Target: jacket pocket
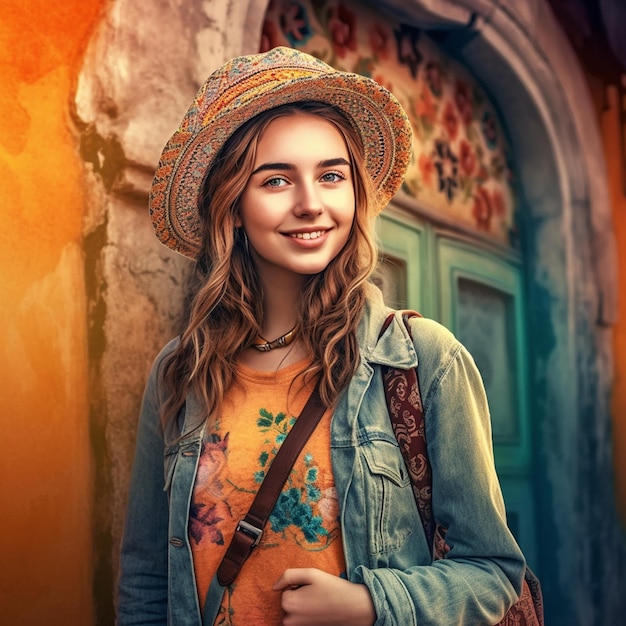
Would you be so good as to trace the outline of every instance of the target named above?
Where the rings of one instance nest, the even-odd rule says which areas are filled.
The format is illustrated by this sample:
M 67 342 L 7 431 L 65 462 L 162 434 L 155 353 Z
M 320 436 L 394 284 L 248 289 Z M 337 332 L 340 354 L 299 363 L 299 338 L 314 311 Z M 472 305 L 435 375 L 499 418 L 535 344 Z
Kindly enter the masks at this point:
M 409 476 L 397 444 L 382 438 L 372 438 L 360 445 L 359 450 L 362 460 L 364 503 L 367 521 L 370 553 L 380 555 L 398 550 L 411 534 L 415 525 L 420 520 L 416 516 L 416 510 Z

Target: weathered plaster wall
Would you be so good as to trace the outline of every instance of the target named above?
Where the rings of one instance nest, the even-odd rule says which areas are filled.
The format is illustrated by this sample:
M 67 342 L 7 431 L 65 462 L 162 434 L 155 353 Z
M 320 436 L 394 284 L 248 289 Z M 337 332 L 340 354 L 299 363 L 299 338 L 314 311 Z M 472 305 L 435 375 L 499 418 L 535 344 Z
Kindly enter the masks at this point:
M 89 170 L 89 192 L 94 200 L 87 215 L 86 259 L 90 325 L 89 337 L 90 407 L 96 466 L 95 588 L 98 623 L 110 624 L 113 618 L 111 601 L 137 422 L 143 387 L 152 361 L 163 345 L 180 331 L 185 289 L 191 263 L 161 246 L 153 235 L 147 210 L 147 195 L 162 147 L 179 123 L 202 81 L 228 58 L 243 53 L 257 51 L 265 2 L 155 0 L 150 6 L 131 0 L 118 0 L 112 4 L 90 44 L 81 73 L 76 96 L 76 123 L 81 135 L 81 151 Z
M 0 249 L 0 415 L 2 422 L 2 453 L 0 457 L 0 555 L 0 621 L 5 624 L 92 624 L 91 572 L 92 568 L 92 470 L 87 413 L 87 318 L 81 242 L 84 207 L 83 165 L 77 153 L 69 115 L 70 95 L 84 48 L 104 1 L 49 4 L 41 0 L 3 2 L 0 24 L 0 188 L 0 212 L 3 224 Z

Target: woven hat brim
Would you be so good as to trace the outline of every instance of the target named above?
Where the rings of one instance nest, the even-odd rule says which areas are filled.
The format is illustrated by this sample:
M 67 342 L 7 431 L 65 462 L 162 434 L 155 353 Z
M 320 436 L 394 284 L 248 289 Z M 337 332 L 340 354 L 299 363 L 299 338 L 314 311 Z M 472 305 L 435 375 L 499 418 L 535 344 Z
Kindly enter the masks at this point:
M 187 118 L 166 144 L 156 171 L 149 201 L 150 212 L 156 235 L 163 244 L 188 258 L 197 259 L 202 241 L 202 226 L 198 212 L 198 196 L 207 172 L 221 149 L 236 129 L 259 113 L 289 103 L 312 100 L 331 104 L 342 110 L 360 135 L 364 149 L 365 163 L 373 182 L 376 193 L 374 210 L 377 214 L 385 207 L 400 187 L 411 157 L 412 138 L 410 122 L 395 96 L 372 80 L 360 75 L 341 72 L 330 72 L 278 81 L 273 85 L 266 85 L 263 91 L 245 91 L 213 115 L 195 120 L 195 125 L 186 123 Z

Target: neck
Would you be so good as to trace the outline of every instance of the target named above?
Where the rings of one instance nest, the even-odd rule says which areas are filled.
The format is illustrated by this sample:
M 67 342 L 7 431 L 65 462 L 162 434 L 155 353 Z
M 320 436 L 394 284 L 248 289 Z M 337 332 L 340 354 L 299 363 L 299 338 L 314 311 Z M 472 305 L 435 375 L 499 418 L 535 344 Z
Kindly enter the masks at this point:
M 286 288 L 285 284 L 270 283 L 263 286 L 263 292 L 264 322 L 260 334 L 266 341 L 270 342 L 275 340 L 289 331 L 297 324 L 298 297 L 301 290 L 301 285 L 297 290 Z M 306 356 L 300 342 L 297 333 L 294 340 L 284 347 L 275 348 L 268 351 L 260 351 L 252 346 L 241 354 L 240 362 L 254 369 L 261 371 L 274 371 L 297 362 Z
M 298 301 L 303 285 L 303 280 L 290 282 L 286 281 L 279 281 L 263 282 L 263 288 L 264 300 L 263 304 L 264 312 L 264 321 L 261 335 L 269 340 L 272 340 L 287 332 L 295 326 L 297 321 Z
M 307 277 L 291 274 L 264 280 L 262 271 L 260 275 L 263 291 L 264 321 L 260 335 L 268 341 L 272 341 L 291 330 L 297 323 L 298 300 Z M 262 371 L 274 371 L 303 359 L 306 355 L 297 335 L 294 340 L 288 347 L 273 349 L 266 352 L 259 351 L 252 346 L 243 352 L 239 358 L 240 362 L 254 369 Z

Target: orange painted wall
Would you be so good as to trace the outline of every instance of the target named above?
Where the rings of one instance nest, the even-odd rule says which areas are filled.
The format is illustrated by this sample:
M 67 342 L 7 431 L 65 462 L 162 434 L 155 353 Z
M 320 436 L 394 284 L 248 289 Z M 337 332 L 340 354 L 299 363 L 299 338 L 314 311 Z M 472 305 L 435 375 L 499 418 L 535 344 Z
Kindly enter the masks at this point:
M 618 91 L 615 87 L 608 87 L 608 109 L 602 114 L 601 125 L 605 149 L 618 255 L 619 295 L 619 320 L 614 329 L 613 341 L 615 366 L 615 377 L 612 404 L 617 505 L 623 522 L 626 528 L 626 168 L 620 137 L 626 142 L 626 128 L 620 128 Z M 626 102 L 621 105 L 626 107 Z
M 81 180 L 82 166 L 78 158 L 69 115 L 71 92 L 85 46 L 105 0 L 79 0 L 55 3 L 39 0 L 3 0 L 0 24 L 0 254 L 0 415 L 2 431 L 0 461 L 0 622 L 6 624 L 92 625 L 92 476 L 87 403 L 86 309 L 81 238 L 84 198 Z

